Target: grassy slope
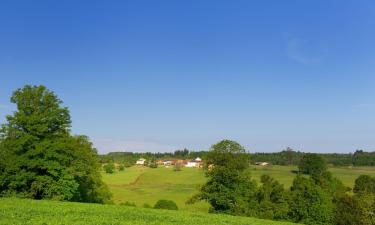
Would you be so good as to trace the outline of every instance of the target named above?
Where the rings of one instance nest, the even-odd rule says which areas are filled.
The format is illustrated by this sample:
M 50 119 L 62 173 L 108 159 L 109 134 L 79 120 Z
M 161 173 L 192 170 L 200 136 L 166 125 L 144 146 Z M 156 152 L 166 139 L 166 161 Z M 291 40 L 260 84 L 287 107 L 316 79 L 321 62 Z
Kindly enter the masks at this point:
M 230 224 L 237 225 L 285 225 L 290 223 L 277 222 L 243 217 L 236 217 L 224 215 L 217 215 L 176 211 L 160 210 L 137 208 L 121 206 L 76 203 L 45 201 L 39 201 L 23 199 L 0 199 L 0 224 L 13 225 L 59 225 L 63 224 L 86 225 L 97 224 L 103 225 L 107 224 L 116 225 L 124 224 L 129 225 L 167 225 L 171 224 L 186 225 L 191 224 L 196 225 L 200 224 L 211 225 L 226 225 Z
M 166 199 L 175 201 L 180 209 L 192 211 L 208 212 L 208 204 L 204 202 L 192 205 L 186 205 L 185 203 L 187 199 L 197 192 L 198 186 L 204 183 L 206 179 L 202 170 L 193 168 L 184 168 L 183 171 L 176 172 L 171 168 L 167 169 L 163 167 L 153 169 L 138 167 L 131 167 L 122 172 L 118 172 L 114 174 L 103 174 L 103 179 L 109 186 L 113 194 L 115 203 L 120 203 L 128 201 L 137 203 L 135 204 L 141 207 L 146 203 L 153 206 L 159 199 Z
M 208 208 L 208 203 L 202 203 L 191 205 L 184 205 L 185 201 L 197 191 L 197 187 L 205 182 L 204 174 L 202 170 L 193 168 L 183 168 L 183 171 L 178 172 L 174 172 L 172 168 L 160 168 L 154 169 L 138 167 L 131 167 L 122 172 L 117 172 L 114 174 L 103 174 L 103 179 L 109 186 L 114 195 L 114 199 L 115 203 L 119 203 L 127 201 L 134 202 L 141 207 L 145 203 L 152 205 L 159 199 L 167 199 L 175 201 L 181 210 L 207 212 Z M 252 166 L 252 175 L 258 182 L 261 174 L 268 174 L 281 182 L 287 187 L 291 185 L 295 175 L 292 171 L 297 169 L 296 167 L 282 166 L 274 166 L 268 167 Z M 359 168 L 330 168 L 334 175 L 341 179 L 345 185 L 352 187 L 356 178 L 361 174 L 375 175 L 375 167 L 361 167 Z

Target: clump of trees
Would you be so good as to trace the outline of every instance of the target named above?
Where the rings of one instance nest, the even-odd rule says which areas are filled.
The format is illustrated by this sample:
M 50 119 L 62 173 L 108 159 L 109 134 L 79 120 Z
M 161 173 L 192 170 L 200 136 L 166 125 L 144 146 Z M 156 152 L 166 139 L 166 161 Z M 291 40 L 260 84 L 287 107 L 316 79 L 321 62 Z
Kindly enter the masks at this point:
M 154 209 L 161 209 L 174 210 L 178 210 L 178 206 L 177 205 L 174 201 L 168 200 L 158 200 L 154 206 Z
M 267 219 L 288 221 L 314 225 L 326 225 L 333 224 L 342 225 L 346 224 L 369 225 L 375 224 L 375 178 L 368 176 L 361 176 L 355 181 L 354 196 L 347 192 L 351 190 L 344 186 L 340 180 L 336 178 L 329 172 L 324 158 L 316 154 L 305 154 L 300 157 L 299 170 L 290 189 L 285 189 L 283 185 L 270 176 L 263 175 L 259 186 L 251 177 L 248 170 L 249 156 L 241 145 L 231 140 L 224 140 L 212 146 L 207 156 L 206 173 L 208 180 L 201 188 L 199 194 L 193 196 L 187 203 L 192 203 L 202 200 L 206 201 L 211 205 L 210 212 L 217 213 L 225 213 L 234 215 L 249 216 Z
M 6 117 L 7 122 L 2 125 L 0 132 L 0 196 L 16 196 L 37 199 L 54 199 L 59 200 L 104 203 L 110 202 L 111 195 L 106 185 L 101 181 L 100 166 L 97 153 L 92 144 L 86 136 L 78 135 L 74 136 L 70 132 L 71 121 L 68 108 L 62 106 L 62 102 L 54 93 L 43 86 L 26 86 L 15 91 L 11 98 L 11 102 L 17 105 L 17 109 L 13 114 Z

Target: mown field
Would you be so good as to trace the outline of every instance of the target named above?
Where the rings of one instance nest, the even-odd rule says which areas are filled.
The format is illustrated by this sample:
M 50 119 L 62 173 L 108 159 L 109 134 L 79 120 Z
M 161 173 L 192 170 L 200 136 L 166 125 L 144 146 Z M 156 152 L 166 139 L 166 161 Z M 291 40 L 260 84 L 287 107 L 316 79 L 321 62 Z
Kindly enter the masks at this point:
M 160 167 L 155 169 L 134 166 L 130 168 L 126 168 L 125 171 L 117 172 L 113 174 L 107 174 L 103 173 L 103 179 L 108 184 L 113 195 L 115 204 L 127 202 L 126 201 L 135 203 L 138 207 L 142 207 L 145 203 L 152 206 L 160 199 L 166 199 L 175 201 L 180 209 L 195 212 L 207 212 L 209 207 L 207 203 L 203 202 L 191 205 L 184 204 L 188 198 L 197 192 L 198 187 L 204 183 L 206 179 L 203 170 L 194 168 L 183 168 L 182 171 L 176 172 L 171 168 Z M 251 171 L 255 180 L 259 181 L 262 174 L 267 174 L 275 178 L 285 185 L 285 187 L 290 187 L 295 176 L 294 172 L 298 167 L 284 166 L 272 166 L 268 167 L 252 166 Z M 352 187 L 356 178 L 362 174 L 375 175 L 375 167 L 370 167 L 340 168 L 334 167 L 329 169 L 334 175 L 341 179 L 346 186 Z
M 5 225 L 60 225 L 64 224 L 85 225 L 167 225 L 171 224 L 176 225 L 196 225 L 200 224 L 211 225 L 280 225 L 286 225 L 291 223 L 278 222 L 244 217 L 236 217 L 225 215 L 218 215 L 202 213 L 196 213 L 181 211 L 162 210 L 138 208 L 124 206 L 77 203 L 65 202 L 43 201 L 20 199 L 16 199 L 0 198 L 0 224 Z

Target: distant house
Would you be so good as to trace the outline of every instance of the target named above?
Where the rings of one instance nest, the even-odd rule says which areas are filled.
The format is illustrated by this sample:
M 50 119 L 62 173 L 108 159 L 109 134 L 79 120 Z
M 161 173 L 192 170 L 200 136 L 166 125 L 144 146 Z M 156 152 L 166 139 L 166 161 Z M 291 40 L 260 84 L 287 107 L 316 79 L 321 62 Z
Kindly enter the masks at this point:
M 146 160 L 147 159 L 141 158 L 136 161 L 136 165 L 144 165 Z
M 194 167 L 198 168 L 202 167 L 202 159 L 198 157 L 199 158 L 197 158 L 194 160 L 193 160 L 186 162 L 185 166 L 188 167 L 192 168 Z
M 267 162 L 256 162 L 255 165 L 265 166 L 269 166 L 270 164 Z
M 163 165 L 166 166 L 171 166 L 172 165 L 172 161 L 168 160 L 164 161 L 163 160 Z

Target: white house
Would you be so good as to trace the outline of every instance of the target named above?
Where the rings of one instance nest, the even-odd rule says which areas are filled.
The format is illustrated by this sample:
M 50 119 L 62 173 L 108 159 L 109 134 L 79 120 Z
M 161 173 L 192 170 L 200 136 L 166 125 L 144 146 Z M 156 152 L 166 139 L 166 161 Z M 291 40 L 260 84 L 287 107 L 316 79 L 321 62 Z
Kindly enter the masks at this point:
M 194 161 L 191 161 L 187 162 L 188 163 L 184 166 L 189 167 L 197 167 L 198 163 Z
M 136 165 L 144 165 L 146 160 L 147 159 L 141 158 L 140 159 L 136 161 Z
M 267 162 L 256 162 L 255 165 L 265 166 L 269 166 L 269 163 Z
M 163 160 L 163 164 L 164 166 L 168 166 L 172 165 L 172 161 L 168 160 L 164 161 Z
M 198 157 L 196 159 L 191 161 L 187 162 L 185 166 L 188 167 L 200 167 L 202 162 L 202 159 Z

